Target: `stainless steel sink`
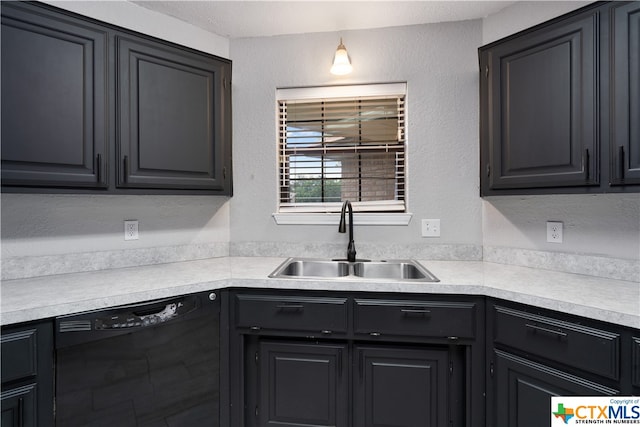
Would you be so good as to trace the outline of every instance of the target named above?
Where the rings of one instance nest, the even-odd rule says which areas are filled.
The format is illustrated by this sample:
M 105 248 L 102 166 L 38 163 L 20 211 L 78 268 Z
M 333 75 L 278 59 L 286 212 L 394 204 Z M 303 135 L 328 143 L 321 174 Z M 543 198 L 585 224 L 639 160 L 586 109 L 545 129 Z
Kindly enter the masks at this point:
M 310 259 L 290 258 L 273 272 L 269 277 L 324 277 L 335 278 L 349 276 L 349 263 L 345 261 L 322 260 Z
M 390 260 L 378 261 L 358 260 L 354 263 L 343 260 L 338 260 L 295 258 L 289 258 L 276 269 L 269 277 L 276 278 L 331 278 L 339 280 L 375 279 L 389 281 L 439 282 L 439 280 L 425 268 L 415 260 Z
M 365 262 L 357 262 L 353 264 L 353 272 L 355 276 L 365 278 L 387 279 L 396 280 L 414 280 L 434 282 L 439 281 L 435 276 L 417 262 L 412 260 L 391 260 L 389 261 Z

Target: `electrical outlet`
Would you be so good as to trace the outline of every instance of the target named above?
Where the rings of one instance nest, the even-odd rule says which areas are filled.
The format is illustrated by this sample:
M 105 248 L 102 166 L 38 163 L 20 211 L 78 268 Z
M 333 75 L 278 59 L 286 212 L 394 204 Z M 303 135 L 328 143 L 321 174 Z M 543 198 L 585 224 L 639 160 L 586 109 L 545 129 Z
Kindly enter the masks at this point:
M 547 242 L 554 243 L 563 243 L 563 223 L 555 221 L 547 221 Z
M 422 219 L 422 237 L 440 237 L 440 219 Z
M 124 240 L 137 240 L 139 239 L 138 228 L 138 221 L 136 220 L 125 220 L 124 223 Z

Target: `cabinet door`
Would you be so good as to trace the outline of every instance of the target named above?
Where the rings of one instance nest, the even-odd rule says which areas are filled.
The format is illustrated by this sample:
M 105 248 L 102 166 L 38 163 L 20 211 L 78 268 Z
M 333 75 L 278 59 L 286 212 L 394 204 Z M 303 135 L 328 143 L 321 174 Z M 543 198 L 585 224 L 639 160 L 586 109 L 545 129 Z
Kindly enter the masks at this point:
M 611 175 L 610 181 L 612 185 L 629 184 L 640 184 L 640 77 L 640 21 L 640 2 L 620 3 L 615 2 L 611 10 L 611 44 L 612 48 L 611 67 L 611 136 L 610 153 L 611 163 L 610 167 Z
M 106 161 L 107 145 L 106 112 L 106 48 L 107 38 L 104 32 L 64 15 L 38 8 L 37 13 L 29 5 L 25 6 L 17 2 L 2 2 L 1 65 L 1 99 L 2 185 L 18 186 L 61 187 L 103 187 L 107 185 Z
M 486 425 L 517 427 L 537 427 L 550 425 L 551 396 L 582 396 L 615 395 L 619 391 L 553 369 L 548 367 L 495 349 L 494 356 L 494 383 L 496 388 L 495 403 L 495 420 Z
M 303 425 L 316 426 L 348 426 L 348 350 L 346 345 L 276 342 L 262 341 L 259 346 L 259 390 L 258 425 L 299 426 Z
M 447 417 L 449 392 L 448 383 L 448 354 L 446 350 L 431 350 L 356 346 L 354 355 L 358 372 L 354 372 L 354 426 L 436 427 L 448 425 Z
M 631 364 L 632 368 L 632 372 L 631 377 L 632 385 L 635 389 L 634 393 L 640 393 L 640 337 L 632 337 L 632 341 L 631 343 L 632 347 Z
M 228 62 L 182 49 L 131 37 L 116 36 L 118 92 L 118 152 L 117 183 L 118 187 L 172 189 L 192 189 L 228 191 L 230 176 L 229 153 L 230 117 L 223 112 L 229 107 L 230 79 L 230 66 Z
M 1 410 L 1 417 L 0 424 L 4 427 L 35 427 L 38 425 L 36 421 L 36 383 L 14 388 L 4 391 L 0 394 Z
M 54 409 L 53 400 L 54 379 L 53 374 L 53 330 L 51 322 L 45 321 L 32 324 L 3 327 L 0 343 L 2 382 L 2 393 L 0 397 L 2 410 L 1 426 L 27 426 L 50 427 L 54 425 L 53 413 Z
M 584 186 L 598 183 L 598 151 L 597 130 L 598 126 L 597 91 L 597 11 L 592 10 L 572 18 L 492 45 L 480 51 L 481 79 L 481 146 L 482 153 L 481 176 L 483 194 L 496 189 L 519 189 L 549 187 Z

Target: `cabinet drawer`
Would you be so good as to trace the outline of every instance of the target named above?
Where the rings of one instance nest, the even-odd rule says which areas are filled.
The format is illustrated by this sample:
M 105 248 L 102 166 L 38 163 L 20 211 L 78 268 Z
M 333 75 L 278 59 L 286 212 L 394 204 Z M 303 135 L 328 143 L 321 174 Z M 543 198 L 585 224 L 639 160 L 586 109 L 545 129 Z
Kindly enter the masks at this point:
M 270 329 L 313 332 L 328 335 L 335 333 L 346 333 L 348 327 L 347 306 L 347 298 L 339 298 L 310 297 L 296 296 L 245 295 L 236 295 L 236 326 L 242 328 L 250 328 L 255 330 Z
M 367 334 L 374 336 L 388 335 L 447 337 L 470 338 L 475 337 L 476 321 L 476 303 L 402 300 L 355 299 L 354 328 L 354 333 Z
M 1 341 L 1 357 L 2 383 L 4 383 L 23 378 L 37 375 L 37 329 L 27 329 L 25 330 L 2 334 Z
M 617 334 L 568 322 L 498 306 L 494 306 L 496 318 L 494 341 L 499 343 L 554 361 L 612 379 L 619 380 L 619 358 L 620 336 Z

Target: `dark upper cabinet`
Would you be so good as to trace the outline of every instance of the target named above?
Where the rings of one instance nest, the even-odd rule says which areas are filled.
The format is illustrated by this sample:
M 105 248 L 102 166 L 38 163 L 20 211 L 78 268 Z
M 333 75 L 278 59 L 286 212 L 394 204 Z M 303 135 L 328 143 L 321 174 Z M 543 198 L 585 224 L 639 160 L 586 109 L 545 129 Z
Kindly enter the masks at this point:
M 512 194 L 589 193 L 639 191 L 640 175 L 640 85 L 637 76 L 640 71 L 640 8 L 637 2 L 598 2 L 566 15 L 479 48 L 480 80 L 480 184 L 482 196 Z
M 18 2 L 2 2 L 1 57 L 2 64 L 1 83 L 2 185 L 102 188 L 108 184 L 105 166 L 107 159 L 106 102 L 107 34 L 96 27 L 66 16 L 46 12 L 34 13 L 22 8 Z
M 231 194 L 231 61 L 96 21 L 43 4 L 16 2 L 2 2 L 2 185 L 5 192 L 94 192 L 117 194 Z
M 640 20 L 640 2 L 624 3 L 620 4 L 616 2 L 611 8 L 610 14 L 611 36 L 611 43 L 612 49 L 610 57 L 611 71 L 611 101 L 610 109 L 611 113 L 610 176 L 611 185 L 632 184 L 640 184 L 640 77 Z
M 225 147 L 221 142 L 229 131 L 221 113 L 227 107 L 228 95 L 225 87 L 230 80 L 230 66 L 207 55 L 129 37 L 116 37 L 118 85 L 118 183 L 118 187 L 224 190 L 226 178 Z
M 505 189 L 586 185 L 598 183 L 597 164 L 598 157 L 596 88 L 597 68 L 597 12 L 592 10 L 564 21 L 491 46 L 480 51 L 482 121 L 481 125 L 483 189 Z

